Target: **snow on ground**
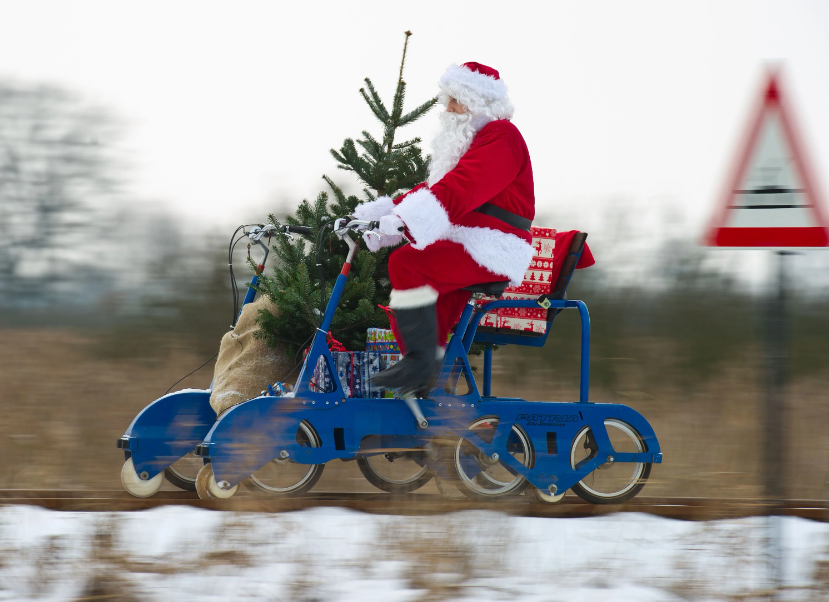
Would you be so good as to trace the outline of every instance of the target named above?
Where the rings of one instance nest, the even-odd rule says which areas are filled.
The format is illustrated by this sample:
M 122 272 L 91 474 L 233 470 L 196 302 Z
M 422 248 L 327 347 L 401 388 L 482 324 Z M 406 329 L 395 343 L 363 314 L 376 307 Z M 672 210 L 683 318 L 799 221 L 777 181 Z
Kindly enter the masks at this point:
M 766 550 L 767 521 L 761 518 L 693 523 L 628 513 L 581 519 L 519 518 L 492 511 L 461 512 L 449 515 L 408 517 L 365 514 L 333 507 L 281 514 L 216 512 L 186 507 L 166 507 L 134 513 L 73 513 L 18 506 L 0 508 L 0 600 L 63 600 L 82 599 L 184 601 L 244 600 L 265 601 L 407 602 L 425 600 L 563 602 L 646 602 L 733 600 L 769 586 Z M 829 525 L 795 518 L 778 519 L 784 533 L 786 600 L 829 600 Z

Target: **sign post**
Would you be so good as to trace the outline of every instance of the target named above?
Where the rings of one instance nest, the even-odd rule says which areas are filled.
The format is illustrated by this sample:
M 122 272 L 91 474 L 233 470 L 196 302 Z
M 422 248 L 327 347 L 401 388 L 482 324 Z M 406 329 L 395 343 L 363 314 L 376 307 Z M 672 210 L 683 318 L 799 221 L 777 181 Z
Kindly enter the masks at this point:
M 768 531 L 768 553 L 770 564 L 770 586 L 776 592 L 782 583 L 782 534 L 779 513 L 787 493 L 785 462 L 785 390 L 789 366 L 788 339 L 787 283 L 793 249 L 822 248 L 829 246 L 829 227 L 790 110 L 782 97 L 778 73 L 770 73 L 767 79 L 759 106 L 751 120 L 728 185 L 708 230 L 705 241 L 708 246 L 750 249 L 772 249 L 777 259 L 775 287 L 770 291 L 765 313 L 764 370 L 765 391 L 763 428 L 764 432 L 763 460 L 765 475 L 764 492 L 769 514 Z

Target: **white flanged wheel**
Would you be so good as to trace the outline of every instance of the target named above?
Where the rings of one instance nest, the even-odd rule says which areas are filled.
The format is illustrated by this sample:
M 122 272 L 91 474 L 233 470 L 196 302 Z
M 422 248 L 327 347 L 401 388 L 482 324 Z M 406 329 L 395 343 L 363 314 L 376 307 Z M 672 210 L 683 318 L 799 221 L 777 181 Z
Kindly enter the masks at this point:
M 498 458 L 487 458 L 474 445 L 460 438 L 452 450 L 449 466 L 458 488 L 466 497 L 482 499 L 495 499 L 520 494 L 527 487 L 528 482 L 523 476 L 514 474 L 503 465 Z M 507 444 L 510 454 L 519 462 L 528 467 L 532 467 L 534 463 L 534 452 L 529 437 L 519 426 L 513 425 Z M 470 424 L 469 430 L 485 442 L 491 442 L 500 420 L 496 417 L 482 417 Z M 476 475 L 471 477 L 465 473 L 462 459 L 472 458 L 478 463 L 480 470 Z
M 564 498 L 566 491 L 559 494 L 553 495 L 548 492 L 543 492 L 531 484 L 525 490 L 525 495 L 531 503 L 552 504 L 558 503 Z
M 572 487 L 572 491 L 584 500 L 594 504 L 618 504 L 633 498 L 646 485 L 651 469 L 652 463 L 615 462 L 609 455 L 606 461 Z M 605 419 L 604 424 L 612 448 L 618 453 L 645 453 L 646 447 L 643 438 L 632 426 L 618 419 Z M 571 466 L 574 470 L 585 462 L 593 459 L 598 452 L 598 447 L 593 438 L 590 427 L 585 426 L 576 436 L 571 447 L 570 456 Z
M 294 461 L 289 455 L 277 457 L 255 472 L 244 482 L 247 487 L 252 486 L 271 495 L 285 497 L 302 495 L 307 492 L 316 484 L 325 468 L 325 464 L 301 464 Z M 321 440 L 312 425 L 303 420 L 299 425 L 296 436 L 297 443 L 303 447 L 317 448 L 321 446 Z
M 218 499 L 227 499 L 233 496 L 238 490 L 238 484 L 229 489 L 221 488 L 216 481 L 213 470 L 212 464 L 208 463 L 203 466 L 199 472 L 196 479 L 196 491 L 201 499 L 217 498 Z
M 150 479 L 143 479 L 136 473 L 132 458 L 130 458 L 123 464 L 121 472 L 121 480 L 124 487 L 131 495 L 140 498 L 146 498 L 155 495 L 160 489 L 164 481 L 163 471 L 159 473 Z

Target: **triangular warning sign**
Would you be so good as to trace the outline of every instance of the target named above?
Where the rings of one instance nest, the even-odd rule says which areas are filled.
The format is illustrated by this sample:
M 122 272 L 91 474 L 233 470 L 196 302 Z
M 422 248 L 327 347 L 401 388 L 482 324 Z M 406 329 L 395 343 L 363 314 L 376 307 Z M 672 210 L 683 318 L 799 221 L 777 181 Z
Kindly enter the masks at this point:
M 821 247 L 829 246 L 829 223 L 824 218 L 824 214 L 788 109 L 781 99 L 779 81 L 773 73 L 769 78 L 758 113 L 752 121 L 732 177 L 707 235 L 706 245 L 723 247 L 760 247 L 764 248 Z

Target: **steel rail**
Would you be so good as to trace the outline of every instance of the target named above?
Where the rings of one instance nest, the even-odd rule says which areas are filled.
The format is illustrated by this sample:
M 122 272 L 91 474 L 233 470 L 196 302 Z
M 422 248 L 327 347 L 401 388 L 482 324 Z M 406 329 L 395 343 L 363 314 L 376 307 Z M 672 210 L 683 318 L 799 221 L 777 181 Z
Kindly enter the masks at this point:
M 467 499 L 448 499 L 439 495 L 414 493 L 405 495 L 341 493 L 315 493 L 293 498 L 277 498 L 259 494 L 241 492 L 229 500 L 200 500 L 194 492 L 178 491 L 163 491 L 150 498 L 136 498 L 123 491 L 0 489 L 0 506 L 31 505 L 61 511 L 104 512 L 145 510 L 170 505 L 183 505 L 207 509 L 252 512 L 290 512 L 319 507 L 341 507 L 369 513 L 400 515 L 436 515 L 468 510 L 492 510 L 515 516 L 571 518 L 597 516 L 621 512 L 640 512 L 668 518 L 694 521 L 769 515 L 794 516 L 829 523 L 829 502 L 822 500 L 793 500 L 772 504 L 760 499 L 718 498 L 673 498 L 639 497 L 620 505 L 592 505 L 569 493 L 560 504 L 531 504 L 522 496 L 496 501 L 479 501 Z

